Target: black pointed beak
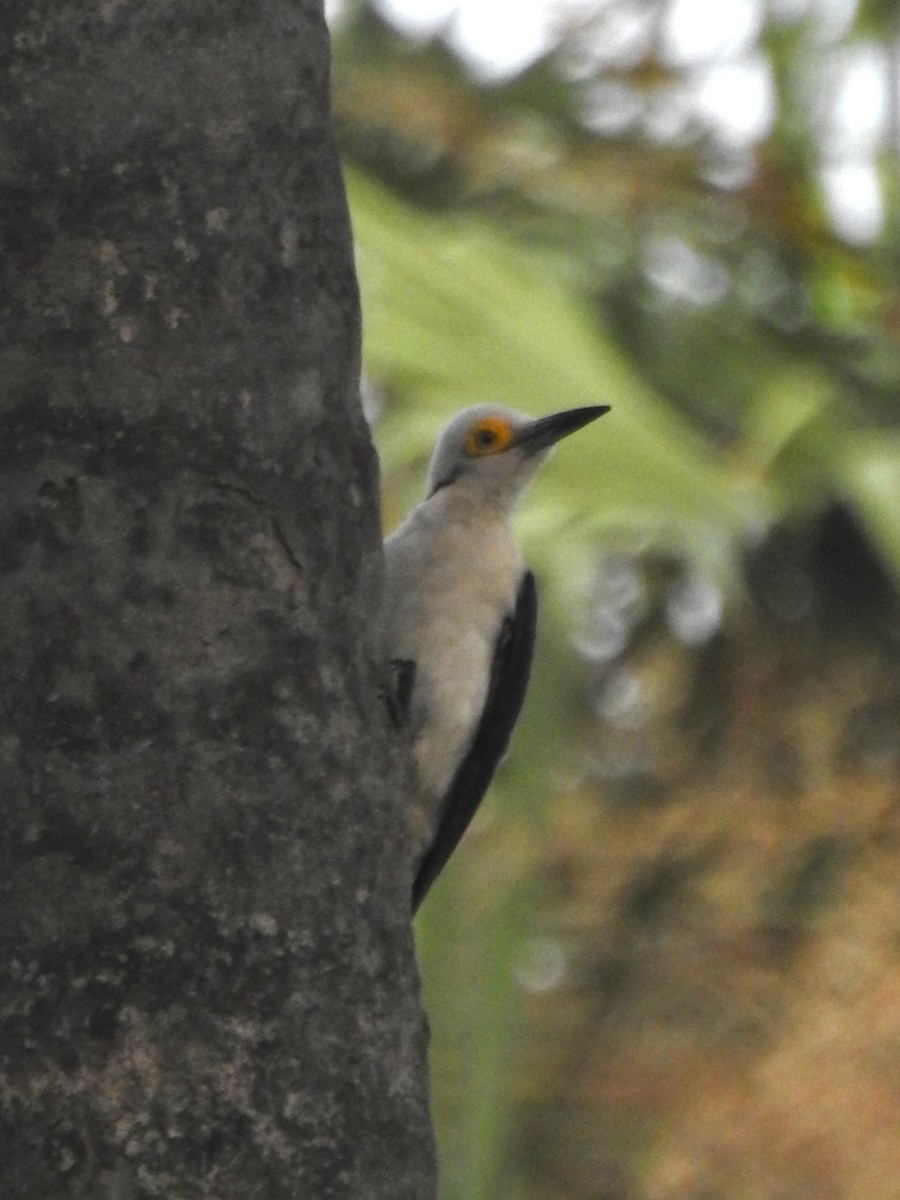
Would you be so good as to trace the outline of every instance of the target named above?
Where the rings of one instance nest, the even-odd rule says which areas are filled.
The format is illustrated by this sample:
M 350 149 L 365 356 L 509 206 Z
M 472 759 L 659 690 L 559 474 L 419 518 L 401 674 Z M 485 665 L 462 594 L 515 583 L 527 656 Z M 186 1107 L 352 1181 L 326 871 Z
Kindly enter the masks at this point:
M 610 406 L 600 405 L 567 410 L 538 419 L 521 431 L 516 440 L 515 444 L 529 454 L 546 449 L 565 437 L 608 412 Z

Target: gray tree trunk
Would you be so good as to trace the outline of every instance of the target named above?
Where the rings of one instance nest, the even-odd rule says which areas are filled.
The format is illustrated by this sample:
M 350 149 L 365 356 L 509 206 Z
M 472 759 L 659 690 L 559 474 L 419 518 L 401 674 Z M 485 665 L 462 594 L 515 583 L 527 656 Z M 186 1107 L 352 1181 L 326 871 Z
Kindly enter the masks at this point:
M 6 1200 L 181 1198 L 422 1198 L 434 1193 L 423 1031 L 410 929 L 403 768 L 378 690 L 377 615 L 380 562 L 376 463 L 358 402 L 358 304 L 347 215 L 328 113 L 328 42 L 318 0 L 4 0 L 0 9 L 0 312 L 0 687 L 0 1195 Z

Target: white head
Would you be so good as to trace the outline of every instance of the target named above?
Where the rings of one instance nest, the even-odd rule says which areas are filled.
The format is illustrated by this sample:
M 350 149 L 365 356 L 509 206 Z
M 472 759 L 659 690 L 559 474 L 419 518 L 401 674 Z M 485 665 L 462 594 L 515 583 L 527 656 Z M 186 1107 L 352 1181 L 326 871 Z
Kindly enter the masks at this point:
M 482 404 L 465 409 L 452 418 L 439 434 L 429 467 L 426 491 L 428 498 L 445 487 L 463 488 L 477 500 L 511 511 L 556 442 L 608 411 L 608 406 L 595 406 L 568 410 L 543 418 L 535 419 L 504 407 Z

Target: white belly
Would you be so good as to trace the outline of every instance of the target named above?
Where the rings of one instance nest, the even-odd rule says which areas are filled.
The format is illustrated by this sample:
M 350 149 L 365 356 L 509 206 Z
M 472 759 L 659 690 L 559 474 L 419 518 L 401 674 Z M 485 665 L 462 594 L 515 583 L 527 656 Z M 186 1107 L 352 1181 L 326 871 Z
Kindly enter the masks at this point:
M 483 710 L 498 633 L 505 618 L 512 613 L 524 565 L 507 520 L 457 506 L 457 511 L 448 511 L 450 502 L 440 492 L 415 512 L 386 543 L 387 654 L 390 659 L 410 659 L 416 666 L 410 717 L 414 732 L 423 821 L 417 836 L 428 839 L 436 810 L 469 746 Z

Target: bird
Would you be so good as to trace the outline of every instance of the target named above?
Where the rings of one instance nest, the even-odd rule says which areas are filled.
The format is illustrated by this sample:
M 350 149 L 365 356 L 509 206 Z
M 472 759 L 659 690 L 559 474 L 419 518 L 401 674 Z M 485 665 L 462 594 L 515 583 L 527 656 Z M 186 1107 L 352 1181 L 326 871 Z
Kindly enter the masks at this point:
M 427 473 L 425 497 L 385 541 L 385 651 L 389 669 L 388 701 L 396 722 L 409 732 L 415 771 L 415 793 L 410 813 L 413 859 L 411 906 L 414 915 L 470 824 L 506 749 L 526 695 L 538 619 L 535 577 L 525 564 L 511 526 L 513 510 L 557 442 L 609 411 L 606 405 L 579 407 L 536 419 L 501 405 L 477 404 L 458 413 L 439 431 Z

